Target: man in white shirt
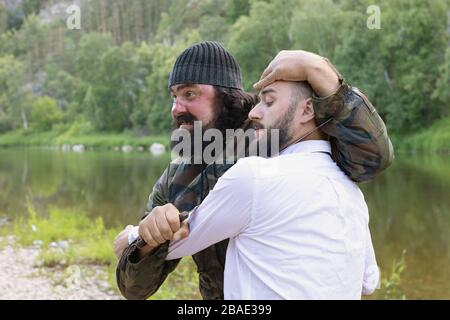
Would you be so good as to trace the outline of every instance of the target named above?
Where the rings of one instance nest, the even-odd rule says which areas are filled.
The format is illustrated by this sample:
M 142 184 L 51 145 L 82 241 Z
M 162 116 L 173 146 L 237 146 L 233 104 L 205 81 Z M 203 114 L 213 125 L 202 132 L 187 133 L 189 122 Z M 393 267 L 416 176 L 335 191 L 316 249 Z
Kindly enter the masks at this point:
M 179 230 L 172 230 L 174 236 L 169 249 L 168 260 L 191 255 L 225 239 L 230 239 L 227 251 L 224 279 L 224 299 L 359 299 L 362 294 L 371 294 L 380 280 L 368 226 L 369 219 L 367 207 L 363 195 L 356 184 L 345 175 L 331 158 L 331 149 L 326 137 L 316 126 L 310 88 L 306 82 L 277 81 L 262 89 L 260 94 L 261 101 L 249 114 L 259 137 L 265 129 L 280 129 L 280 155 L 268 159 L 251 157 L 241 159 L 219 179 L 216 185 L 203 202 L 191 212 L 188 220 L 179 225 Z M 146 218 L 140 222 L 139 235 L 149 243 L 157 232 L 154 221 Z M 168 219 L 178 217 L 179 212 L 172 204 L 154 209 L 164 211 Z

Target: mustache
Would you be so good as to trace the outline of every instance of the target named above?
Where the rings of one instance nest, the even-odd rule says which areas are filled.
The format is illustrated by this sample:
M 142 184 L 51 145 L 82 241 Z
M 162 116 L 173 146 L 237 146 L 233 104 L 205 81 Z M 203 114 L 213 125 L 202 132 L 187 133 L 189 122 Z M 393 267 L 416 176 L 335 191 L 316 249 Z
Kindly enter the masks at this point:
M 264 125 L 253 120 L 252 122 L 251 120 L 249 127 L 256 130 L 260 129 L 264 129 Z
M 187 113 L 177 116 L 174 120 L 174 124 L 178 127 L 179 127 L 183 124 L 191 124 L 191 126 L 194 122 L 195 121 L 198 119 L 191 114 Z

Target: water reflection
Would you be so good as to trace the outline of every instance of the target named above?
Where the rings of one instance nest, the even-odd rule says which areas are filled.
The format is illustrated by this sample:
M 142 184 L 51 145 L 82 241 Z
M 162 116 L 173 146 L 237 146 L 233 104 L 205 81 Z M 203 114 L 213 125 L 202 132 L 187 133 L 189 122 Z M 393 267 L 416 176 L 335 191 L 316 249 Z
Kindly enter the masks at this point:
M 168 155 L 156 158 L 147 153 L 136 153 L 128 154 L 117 152 L 108 152 L 64 153 L 52 150 L 32 149 L 7 149 L 0 151 L 0 206 L 0 212 L 12 215 L 16 215 L 25 213 L 26 198 L 30 197 L 37 209 L 44 209 L 49 205 L 68 207 L 78 207 L 86 211 L 91 217 L 102 216 L 108 225 L 122 225 L 126 223 L 134 223 L 142 215 L 148 195 L 154 183 L 163 171 L 169 160 Z
M 419 157 L 402 156 L 397 158 L 393 166 L 374 181 L 362 187 L 370 210 L 371 228 L 374 243 L 379 263 L 385 273 L 389 272 L 393 260 L 400 257 L 403 249 L 406 249 L 406 269 L 402 282 L 401 288 L 408 299 L 433 298 L 450 298 L 450 192 L 450 158 L 437 156 Z

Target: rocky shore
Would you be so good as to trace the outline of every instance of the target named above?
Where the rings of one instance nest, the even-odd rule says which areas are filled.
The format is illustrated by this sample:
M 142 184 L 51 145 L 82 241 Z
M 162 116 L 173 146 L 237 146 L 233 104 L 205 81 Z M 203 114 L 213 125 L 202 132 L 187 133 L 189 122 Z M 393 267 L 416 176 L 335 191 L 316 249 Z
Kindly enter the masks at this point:
M 14 246 L 14 237 L 0 238 L 0 300 L 112 300 L 123 298 L 110 285 L 107 280 L 107 274 L 104 268 L 97 266 L 75 265 L 67 267 L 58 267 L 52 268 L 44 267 L 38 258 L 40 251 L 39 247 L 32 247 L 26 248 Z

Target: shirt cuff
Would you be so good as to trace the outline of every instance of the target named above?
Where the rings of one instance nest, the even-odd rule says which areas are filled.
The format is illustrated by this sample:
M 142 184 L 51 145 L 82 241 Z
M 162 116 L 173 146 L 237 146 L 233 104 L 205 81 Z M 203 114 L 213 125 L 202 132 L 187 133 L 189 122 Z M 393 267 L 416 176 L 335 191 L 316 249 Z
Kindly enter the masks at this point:
M 380 289 L 381 283 L 380 273 L 379 268 L 377 265 L 373 265 L 369 267 L 368 267 L 364 275 L 362 293 L 364 295 L 371 295 L 376 289 Z
M 139 233 L 138 231 L 139 227 L 137 226 L 136 226 L 129 232 L 128 237 L 128 244 L 130 245 L 139 237 Z

